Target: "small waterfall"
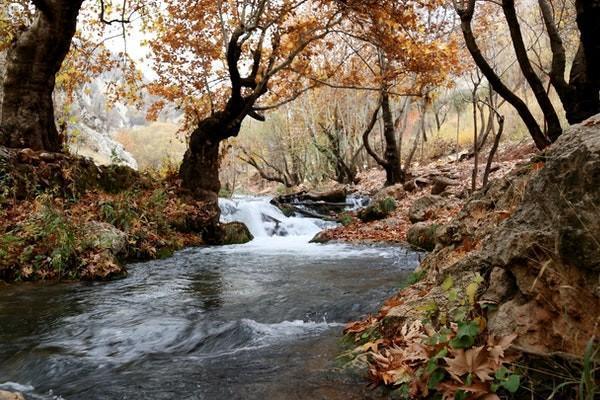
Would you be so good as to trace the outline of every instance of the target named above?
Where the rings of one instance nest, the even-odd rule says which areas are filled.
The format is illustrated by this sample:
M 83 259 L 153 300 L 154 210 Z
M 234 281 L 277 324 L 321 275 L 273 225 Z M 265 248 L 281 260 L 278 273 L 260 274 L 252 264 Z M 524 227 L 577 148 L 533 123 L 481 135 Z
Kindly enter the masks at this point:
M 295 217 L 287 217 L 276 207 L 270 204 L 270 198 L 258 197 L 238 197 L 231 199 L 220 199 L 219 203 L 222 213 L 221 218 L 222 222 L 231 222 L 236 221 L 243 222 L 249 229 L 255 238 L 278 236 L 282 237 L 287 236 L 314 236 L 324 228 L 322 221 L 309 218 Z

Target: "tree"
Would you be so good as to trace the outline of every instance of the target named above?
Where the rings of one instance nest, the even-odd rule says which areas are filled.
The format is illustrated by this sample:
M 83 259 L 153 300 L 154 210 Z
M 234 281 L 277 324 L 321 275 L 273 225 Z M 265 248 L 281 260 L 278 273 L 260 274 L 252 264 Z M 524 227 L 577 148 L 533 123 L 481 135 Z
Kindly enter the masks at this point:
M 154 90 L 170 99 L 178 99 L 183 108 L 196 119 L 180 171 L 183 186 L 194 197 L 215 202 L 220 188 L 219 175 L 219 150 L 221 142 L 239 134 L 244 120 L 248 117 L 264 121 L 257 102 L 268 94 L 278 99 L 293 95 L 294 85 L 282 81 L 296 81 L 301 74 L 293 71 L 303 71 L 309 68 L 308 62 L 313 44 L 324 38 L 340 20 L 341 11 L 335 2 L 301 0 L 237 2 L 205 0 L 169 1 L 165 8 L 166 14 L 157 18 L 158 38 L 151 43 L 157 58 L 156 69 L 161 78 Z
M 0 15 L 0 52 L 6 52 L 5 71 L 2 83 L 3 95 L 0 99 L 0 144 L 8 147 L 27 148 L 57 152 L 62 151 L 65 139 L 63 130 L 59 131 L 56 126 L 53 93 L 57 88 L 65 93 L 68 100 L 72 100 L 74 90 L 101 73 L 117 67 L 115 57 L 103 46 L 106 40 L 117 37 L 125 37 L 125 27 L 136 13 L 151 2 L 138 0 L 102 0 L 86 3 L 82 0 L 34 0 L 32 7 L 27 0 L 2 1 L 3 6 Z M 106 36 L 105 28 L 117 23 L 122 31 L 117 35 L 110 33 Z M 132 84 L 133 74 L 126 73 L 127 84 Z M 123 87 L 114 86 L 115 92 L 124 93 Z M 84 29 L 77 30 L 78 19 Z M 129 64 L 128 69 L 134 70 L 133 64 Z
M 565 81 L 566 54 L 560 33 L 555 22 L 552 7 L 548 0 L 538 0 L 541 13 L 549 38 L 552 54 L 552 66 L 549 72 L 550 82 L 557 92 L 570 123 L 576 123 L 600 112 L 599 58 L 600 38 L 597 23 L 600 13 L 597 0 L 576 0 L 576 7 L 578 27 L 581 34 L 581 43 L 572 65 L 570 83 Z M 455 9 L 461 20 L 461 27 L 466 45 L 476 64 L 496 92 L 514 107 L 525 124 L 537 147 L 543 149 L 556 140 L 563 133 L 557 111 L 551 101 L 547 91 L 530 60 L 513 0 L 502 0 L 501 4 L 519 66 L 530 87 L 543 114 L 547 130 L 542 128 L 525 102 L 505 85 L 500 77 L 484 57 L 477 43 L 472 24 L 476 11 L 476 0 L 454 0 Z
M 21 148 L 29 147 L 36 150 L 58 151 L 62 150 L 62 141 L 55 124 L 52 94 L 54 90 L 56 75 L 69 51 L 72 39 L 76 32 L 77 18 L 84 0 L 37 0 L 33 1 L 35 7 L 32 24 L 14 37 L 7 51 L 2 103 L 0 107 L 0 144 L 8 147 Z
M 432 87 L 446 85 L 448 76 L 460 66 L 456 56 L 457 52 L 456 44 L 451 35 L 451 22 L 442 2 L 433 1 L 425 6 L 417 3 L 408 5 L 400 2 L 389 1 L 350 2 L 354 12 L 349 23 L 342 26 L 337 32 L 349 48 L 347 73 L 334 84 L 339 87 L 346 87 L 361 90 L 376 90 L 379 94 L 379 102 L 363 136 L 364 146 L 367 152 L 386 172 L 386 185 L 392 185 L 404 182 L 406 174 L 402 167 L 401 157 L 402 135 L 398 135 L 398 127 L 408 109 L 404 107 L 399 107 L 399 114 L 395 115 L 394 100 L 406 96 L 426 97 Z M 386 148 L 379 154 L 370 143 L 370 137 L 378 119 L 379 109 L 383 120 L 382 132 Z

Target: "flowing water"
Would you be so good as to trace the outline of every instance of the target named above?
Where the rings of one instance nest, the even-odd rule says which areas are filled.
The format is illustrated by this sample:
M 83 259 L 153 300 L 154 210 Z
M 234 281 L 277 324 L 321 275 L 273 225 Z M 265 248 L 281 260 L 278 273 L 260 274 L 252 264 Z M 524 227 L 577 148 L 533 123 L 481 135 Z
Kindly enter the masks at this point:
M 263 199 L 239 199 L 235 201 L 222 201 L 223 219 L 245 221 L 256 238 L 246 245 L 184 250 L 170 259 L 131 265 L 128 279 L 108 283 L 0 286 L 0 389 L 22 391 L 30 399 L 359 399 L 369 394 L 364 381 L 336 371 L 335 358 L 340 351 L 339 341 L 344 323 L 376 310 L 381 301 L 391 294 L 417 262 L 418 255 L 400 248 L 309 244 L 309 239 L 325 225 L 319 221 L 299 218 L 287 218 Z

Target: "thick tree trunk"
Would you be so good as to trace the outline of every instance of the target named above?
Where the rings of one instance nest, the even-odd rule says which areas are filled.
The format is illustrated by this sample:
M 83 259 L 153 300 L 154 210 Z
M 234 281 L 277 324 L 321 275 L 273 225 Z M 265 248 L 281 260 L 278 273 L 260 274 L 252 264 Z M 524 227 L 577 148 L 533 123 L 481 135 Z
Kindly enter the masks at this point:
M 33 2 L 37 8 L 33 24 L 25 31 L 19 35 L 7 53 L 5 77 L 3 83 L 4 94 L 0 110 L 0 145 L 16 148 L 31 148 L 37 150 L 58 151 L 62 150 L 62 141 L 56 128 L 52 96 L 55 85 L 55 78 L 70 48 L 71 42 L 76 30 L 77 19 L 83 0 L 39 0 Z
M 183 188 L 188 190 L 193 197 L 199 200 L 216 203 L 221 186 L 219 176 L 220 159 L 219 155 L 220 143 L 228 137 L 236 136 L 239 132 L 239 123 L 231 127 L 228 113 L 216 113 L 201 121 L 190 137 L 189 147 L 185 154 L 180 170 Z

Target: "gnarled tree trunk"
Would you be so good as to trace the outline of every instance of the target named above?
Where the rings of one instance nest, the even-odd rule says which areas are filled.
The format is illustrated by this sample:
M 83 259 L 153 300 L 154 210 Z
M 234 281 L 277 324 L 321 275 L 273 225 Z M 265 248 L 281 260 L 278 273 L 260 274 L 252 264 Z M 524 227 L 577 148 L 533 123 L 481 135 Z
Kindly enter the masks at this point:
M 83 0 L 38 0 L 33 2 L 37 9 L 33 23 L 29 28 L 18 36 L 7 52 L 6 69 L 3 84 L 4 95 L 0 107 L 0 145 L 16 148 L 26 148 L 59 152 L 62 147 L 62 141 L 56 128 L 52 96 L 55 85 L 55 78 L 70 48 L 71 42 L 76 30 L 77 19 Z
M 365 149 L 370 156 L 386 171 L 386 185 L 389 186 L 405 182 L 405 174 L 401 164 L 400 150 L 396 136 L 396 132 L 395 125 L 390 105 L 389 93 L 384 89 L 381 94 L 381 98 L 379 106 L 375 111 L 369 124 L 363 135 L 363 141 Z M 379 156 L 375 150 L 370 146 L 369 139 L 370 134 L 373 129 L 377 119 L 379 108 L 381 108 L 384 125 L 385 150 L 383 158 Z

